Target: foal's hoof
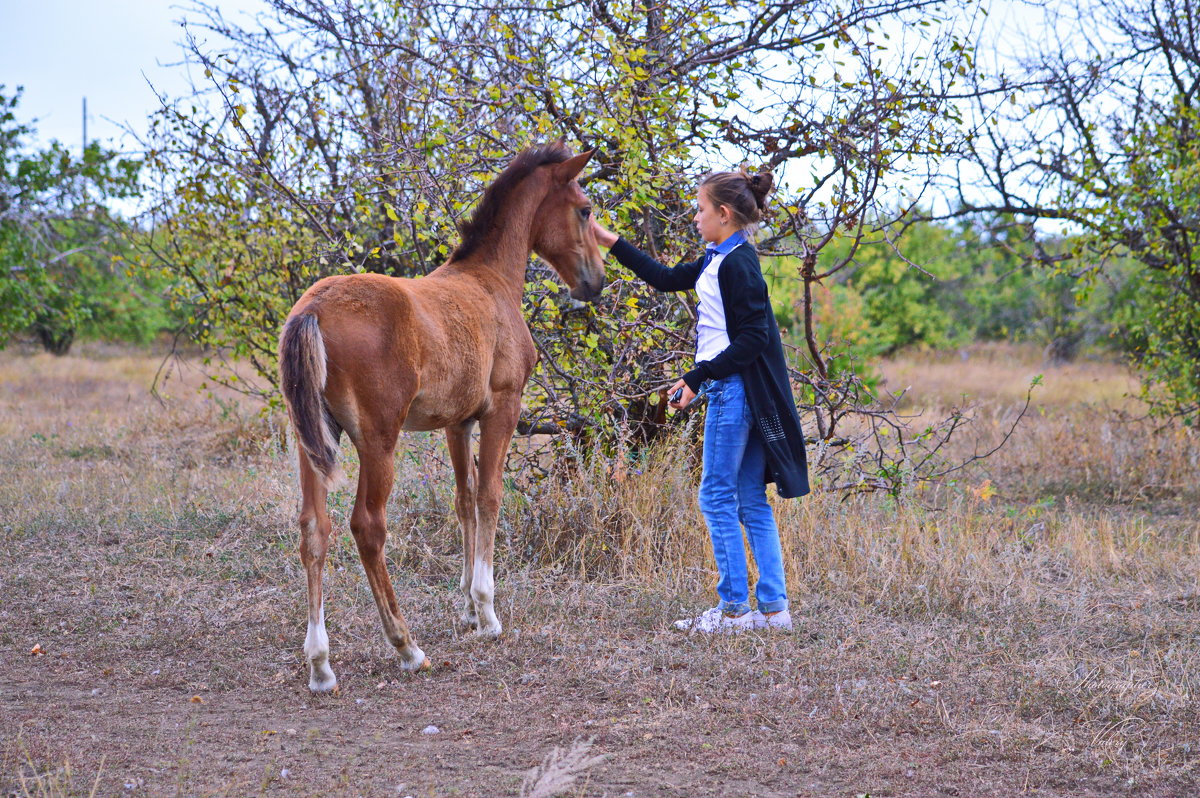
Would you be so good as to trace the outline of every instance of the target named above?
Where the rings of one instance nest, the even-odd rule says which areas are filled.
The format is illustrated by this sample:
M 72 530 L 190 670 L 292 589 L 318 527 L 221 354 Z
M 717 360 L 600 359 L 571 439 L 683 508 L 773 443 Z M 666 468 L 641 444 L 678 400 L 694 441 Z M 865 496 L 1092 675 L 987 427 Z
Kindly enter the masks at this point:
M 335 692 L 337 688 L 337 678 L 328 663 L 328 652 L 322 652 L 310 661 L 310 675 L 309 688 L 313 693 L 326 694 Z
M 414 646 L 410 655 L 407 656 L 401 655 L 401 668 L 406 671 L 416 672 L 427 671 L 432 668 L 432 664 L 420 649 Z
M 465 612 L 460 615 L 458 619 L 460 627 L 470 630 L 471 629 L 477 629 L 479 625 L 478 616 L 473 613 L 467 613 Z
M 427 658 L 423 658 L 419 665 L 411 665 L 406 662 L 401 663 L 402 670 L 412 673 L 425 673 L 432 670 L 432 662 Z
M 497 639 L 503 634 L 503 627 L 497 622 L 494 626 L 479 626 L 476 630 L 476 634 L 478 637 L 490 639 Z
M 330 694 L 336 692 L 338 683 L 336 678 L 331 672 L 327 678 L 319 678 L 315 676 L 310 678 L 309 687 L 311 692 L 318 694 Z

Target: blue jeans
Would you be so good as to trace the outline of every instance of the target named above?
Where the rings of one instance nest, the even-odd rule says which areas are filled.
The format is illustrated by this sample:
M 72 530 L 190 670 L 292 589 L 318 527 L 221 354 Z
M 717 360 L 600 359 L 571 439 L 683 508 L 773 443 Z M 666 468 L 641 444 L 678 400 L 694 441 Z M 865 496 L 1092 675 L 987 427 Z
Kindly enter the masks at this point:
M 710 533 L 719 576 L 717 588 L 720 609 L 737 615 L 750 610 L 747 560 L 742 531 L 743 527 L 760 574 L 755 591 L 759 611 L 766 613 L 786 609 L 788 605 L 779 533 L 771 508 L 766 498 L 764 445 L 754 427 L 741 375 L 734 375 L 711 384 L 708 394 L 699 503 Z

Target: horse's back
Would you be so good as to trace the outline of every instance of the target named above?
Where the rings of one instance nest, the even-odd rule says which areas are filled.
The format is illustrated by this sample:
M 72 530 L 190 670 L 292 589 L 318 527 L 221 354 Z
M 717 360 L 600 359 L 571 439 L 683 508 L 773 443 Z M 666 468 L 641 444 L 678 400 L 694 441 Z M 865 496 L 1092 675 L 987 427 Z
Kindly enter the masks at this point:
M 333 411 L 354 438 L 360 417 L 395 418 L 406 429 L 435 429 L 468 419 L 485 409 L 495 378 L 494 370 L 499 336 L 495 300 L 472 281 L 435 278 L 405 279 L 376 274 L 330 276 L 313 285 L 297 303 L 290 314 L 315 313 L 325 344 L 330 373 L 325 395 Z

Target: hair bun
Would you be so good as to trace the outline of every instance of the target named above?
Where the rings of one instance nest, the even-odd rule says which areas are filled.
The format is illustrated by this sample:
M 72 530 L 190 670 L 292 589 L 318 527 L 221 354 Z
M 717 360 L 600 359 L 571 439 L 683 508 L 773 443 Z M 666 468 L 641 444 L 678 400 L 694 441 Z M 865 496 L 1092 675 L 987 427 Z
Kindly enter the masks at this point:
M 766 204 L 766 198 L 774 186 L 774 180 L 772 172 L 767 171 L 753 174 L 745 174 L 759 210 L 765 210 Z

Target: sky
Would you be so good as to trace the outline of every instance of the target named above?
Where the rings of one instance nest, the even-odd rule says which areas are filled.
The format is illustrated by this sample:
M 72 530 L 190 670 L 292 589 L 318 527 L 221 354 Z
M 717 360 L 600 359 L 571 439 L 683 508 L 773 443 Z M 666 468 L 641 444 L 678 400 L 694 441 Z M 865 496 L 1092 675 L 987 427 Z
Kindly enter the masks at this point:
M 136 136 L 147 131 L 149 115 L 160 107 L 155 90 L 174 98 L 190 94 L 189 66 L 183 63 L 185 32 L 181 22 L 192 7 L 190 0 L 0 0 L 0 83 L 9 97 L 18 85 L 25 89 L 17 111 L 18 121 L 36 126 L 37 138 L 24 143 L 40 148 L 56 138 L 76 152 L 82 146 L 82 99 L 87 98 L 89 140 L 99 140 L 109 148 L 136 155 L 141 151 Z M 1012 34 L 1029 23 L 1036 10 L 1021 0 L 989 0 L 991 30 L 1009 32 L 1009 42 L 990 49 L 993 53 L 1022 47 Z M 213 0 L 228 20 L 245 22 L 254 12 L 266 9 L 266 0 Z M 193 34 L 203 37 L 204 31 L 192 27 Z
M 147 118 L 159 105 L 152 86 L 174 97 L 188 93 L 187 67 L 182 64 L 184 31 L 180 24 L 191 4 L 182 0 L 0 0 L 0 81 L 9 95 L 17 85 L 26 88 L 17 113 L 21 122 L 35 121 L 41 145 L 55 138 L 75 148 L 82 143 L 82 99 L 87 97 L 89 137 L 125 149 L 136 150 L 136 142 L 122 132 L 123 125 L 143 133 Z M 265 0 L 214 0 L 225 16 L 235 22 L 265 7 Z M 993 15 L 1004 15 L 1022 4 L 1013 0 L 992 0 Z
M 188 69 L 182 64 L 184 31 L 180 23 L 189 5 L 163 0 L 0 0 L 0 83 L 9 97 L 18 85 L 25 90 L 16 112 L 19 122 L 36 125 L 37 139 L 27 143 L 44 145 L 54 138 L 77 150 L 82 144 L 82 99 L 87 98 L 89 140 L 99 140 L 112 148 L 136 153 L 137 141 L 122 131 L 126 126 L 138 133 L 146 132 L 148 116 L 159 107 L 154 88 L 176 97 L 189 92 Z M 223 0 L 217 3 L 226 17 L 236 21 L 265 6 L 261 0 Z

